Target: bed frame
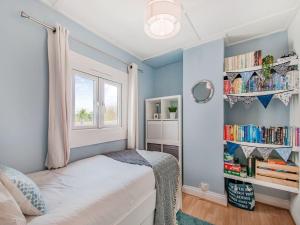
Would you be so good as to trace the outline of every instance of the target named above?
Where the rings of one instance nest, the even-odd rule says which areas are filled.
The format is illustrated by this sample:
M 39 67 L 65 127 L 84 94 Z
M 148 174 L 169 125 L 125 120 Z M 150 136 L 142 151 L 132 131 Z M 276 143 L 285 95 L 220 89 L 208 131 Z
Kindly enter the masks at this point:
M 141 200 L 137 207 L 131 210 L 125 215 L 115 224 L 113 225 L 153 225 L 154 219 L 154 215 L 156 199 L 156 190 L 153 190 L 152 192 L 148 194 L 145 198 Z

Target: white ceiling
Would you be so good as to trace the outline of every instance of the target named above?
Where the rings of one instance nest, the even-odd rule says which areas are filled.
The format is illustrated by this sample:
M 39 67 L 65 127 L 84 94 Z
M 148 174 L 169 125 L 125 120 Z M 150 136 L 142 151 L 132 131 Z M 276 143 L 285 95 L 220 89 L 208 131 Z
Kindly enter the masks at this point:
M 225 37 L 225 41 L 227 45 L 238 43 L 247 40 L 279 31 L 286 30 L 297 11 L 299 7 L 299 0 L 181 0 L 185 13 L 182 19 L 182 29 L 176 37 L 166 40 L 154 40 L 148 37 L 144 32 L 143 23 L 146 0 L 46 0 L 42 0 L 55 9 L 59 11 L 115 45 L 129 52 L 143 60 L 155 57 L 176 49 L 187 48 L 221 37 Z

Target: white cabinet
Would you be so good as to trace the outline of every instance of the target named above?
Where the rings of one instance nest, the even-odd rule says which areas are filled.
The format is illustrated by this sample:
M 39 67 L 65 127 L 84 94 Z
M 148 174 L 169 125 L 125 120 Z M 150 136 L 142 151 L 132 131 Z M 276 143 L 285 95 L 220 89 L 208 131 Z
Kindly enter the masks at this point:
M 146 109 L 145 122 L 146 126 L 145 135 L 146 149 L 149 151 L 156 151 L 165 152 L 170 154 L 177 158 L 180 166 L 181 173 L 182 175 L 182 103 L 181 96 L 179 95 L 177 96 L 169 96 L 157 98 L 150 99 L 146 99 L 145 104 Z M 177 107 L 177 110 L 175 119 L 171 119 L 169 107 Z M 179 208 L 181 208 L 181 190 L 178 191 L 180 201 L 179 202 Z M 158 118 L 153 115 L 158 114 Z M 182 183 L 180 178 L 180 184 Z

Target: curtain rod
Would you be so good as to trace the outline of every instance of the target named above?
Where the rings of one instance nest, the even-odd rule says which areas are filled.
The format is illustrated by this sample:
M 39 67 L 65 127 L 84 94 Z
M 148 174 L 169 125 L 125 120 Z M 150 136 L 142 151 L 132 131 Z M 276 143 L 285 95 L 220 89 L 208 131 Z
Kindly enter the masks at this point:
M 78 39 L 73 37 L 74 36 L 70 36 L 70 38 L 77 42 L 95 50 L 102 53 L 103 54 L 109 57 L 113 58 L 118 61 L 124 64 L 125 65 L 129 66 L 131 64 L 123 60 L 117 57 L 103 51 L 98 48 L 95 47 L 82 41 Z M 34 22 L 43 26 L 48 29 L 53 30 L 51 31 L 56 32 L 56 28 L 53 26 L 51 26 L 27 14 L 26 12 L 22 11 L 21 10 L 20 16 L 26 19 L 28 19 Z M 143 73 L 143 71 L 142 69 L 138 69 L 139 71 Z

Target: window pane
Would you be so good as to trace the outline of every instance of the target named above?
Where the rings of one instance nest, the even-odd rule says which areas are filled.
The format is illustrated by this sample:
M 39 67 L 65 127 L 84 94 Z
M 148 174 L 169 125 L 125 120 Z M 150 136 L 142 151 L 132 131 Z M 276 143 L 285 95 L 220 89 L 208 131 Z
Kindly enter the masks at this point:
M 91 78 L 84 76 L 76 74 L 74 78 L 74 82 L 75 82 L 74 86 L 75 90 L 74 89 L 75 99 L 75 105 L 74 126 L 79 127 L 87 127 L 94 126 L 96 125 L 95 116 L 95 109 L 94 105 L 95 101 L 95 89 L 96 81 Z
M 119 114 L 118 105 L 118 89 L 119 85 L 118 84 L 104 83 L 104 125 L 107 126 L 114 126 L 119 124 L 119 117 L 118 112 Z

